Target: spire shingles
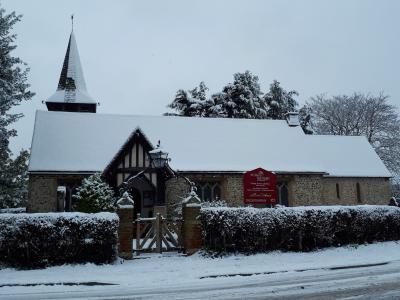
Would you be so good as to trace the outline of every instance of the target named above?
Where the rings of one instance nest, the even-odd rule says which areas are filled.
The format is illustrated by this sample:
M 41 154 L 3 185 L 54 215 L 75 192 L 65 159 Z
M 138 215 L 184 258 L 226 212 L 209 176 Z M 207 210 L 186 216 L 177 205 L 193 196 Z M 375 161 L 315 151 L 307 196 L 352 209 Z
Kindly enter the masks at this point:
M 61 102 L 70 103 L 84 103 L 91 104 L 96 103 L 90 96 L 87 91 L 80 59 L 75 37 L 73 32 L 71 32 L 65 57 L 61 72 L 57 89 L 56 93 L 51 96 L 45 103 L 57 103 Z

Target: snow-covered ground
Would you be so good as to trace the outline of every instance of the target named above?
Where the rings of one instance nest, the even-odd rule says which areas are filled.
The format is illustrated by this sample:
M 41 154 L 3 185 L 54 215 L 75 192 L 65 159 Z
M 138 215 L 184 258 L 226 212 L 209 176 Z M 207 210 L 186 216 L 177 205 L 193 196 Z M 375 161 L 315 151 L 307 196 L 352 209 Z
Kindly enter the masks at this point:
M 219 258 L 205 257 L 199 254 L 187 257 L 175 254 L 153 255 L 149 258 L 144 257 L 130 261 L 118 262 L 112 265 L 68 265 L 39 270 L 19 271 L 12 269 L 0 269 L 0 298 L 9 299 L 42 299 L 83 297 L 84 298 L 112 298 L 117 296 L 123 298 L 130 295 L 136 298 L 157 298 L 192 299 L 213 297 L 226 299 L 246 295 L 254 297 L 261 296 L 268 292 L 275 296 L 290 295 L 291 288 L 303 293 L 311 290 L 312 286 L 318 291 L 318 284 L 327 289 L 342 289 L 346 286 L 368 286 L 373 283 L 392 284 L 396 285 L 400 278 L 400 242 L 386 242 L 355 247 L 332 248 L 310 253 L 288 253 L 276 252 L 246 256 L 242 255 L 235 255 Z M 72 284 L 89 282 L 115 284 L 113 285 L 74 285 Z M 301 289 L 299 278 L 307 280 L 309 288 Z M 349 266 L 371 265 L 377 266 L 345 269 L 339 267 Z M 325 277 L 330 280 L 322 281 Z M 398 289 L 400 297 L 400 285 Z

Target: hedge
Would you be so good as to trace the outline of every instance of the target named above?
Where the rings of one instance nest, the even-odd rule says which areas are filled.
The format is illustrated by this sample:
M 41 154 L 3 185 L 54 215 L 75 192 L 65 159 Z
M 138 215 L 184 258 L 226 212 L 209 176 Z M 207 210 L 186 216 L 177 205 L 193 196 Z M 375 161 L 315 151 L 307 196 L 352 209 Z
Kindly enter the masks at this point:
M 32 268 L 69 263 L 83 263 L 90 262 L 98 264 L 103 263 L 109 263 L 115 260 L 117 255 L 118 231 L 119 219 L 116 214 L 108 213 L 87 214 L 81 213 L 45 213 L 29 214 L 23 213 L 21 214 L 0 214 L 0 265 L 22 268 Z
M 24 207 L 19 207 L 17 208 L 8 208 L 0 209 L 0 214 L 9 213 L 15 214 L 16 213 L 24 213 L 26 212 L 26 208 Z
M 365 205 L 363 206 L 301 207 L 285 208 L 267 208 L 263 209 L 249 208 L 202 208 L 200 216 L 203 230 L 203 244 L 205 249 L 218 252 L 241 252 L 245 253 L 262 252 L 273 250 L 308 251 L 324 247 L 369 243 L 376 241 L 383 241 L 400 240 L 400 208 L 391 206 L 375 206 Z

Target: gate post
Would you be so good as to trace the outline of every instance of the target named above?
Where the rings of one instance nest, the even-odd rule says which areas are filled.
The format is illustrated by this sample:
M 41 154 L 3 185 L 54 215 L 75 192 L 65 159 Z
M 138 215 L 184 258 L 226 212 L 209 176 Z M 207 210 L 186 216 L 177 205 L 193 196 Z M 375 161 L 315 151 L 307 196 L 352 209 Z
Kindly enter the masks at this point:
M 139 250 L 142 250 L 140 249 L 141 241 L 141 235 L 140 218 L 141 217 L 140 213 L 137 213 L 136 220 L 136 255 L 139 255 Z
M 194 253 L 201 248 L 202 244 L 201 222 L 198 218 L 200 214 L 200 200 L 194 190 L 192 190 L 188 197 L 183 201 L 182 206 L 183 225 L 182 226 L 182 240 L 184 249 L 184 253 L 190 255 Z
M 132 259 L 132 255 L 133 249 L 132 245 L 133 231 L 133 223 L 134 205 L 134 201 L 130 198 L 128 193 L 126 191 L 121 198 L 117 202 L 117 213 L 120 219 L 118 232 L 119 244 L 118 242 L 119 250 L 119 257 L 126 259 Z
M 156 252 L 158 253 L 162 253 L 162 238 L 163 234 L 162 229 L 162 217 L 160 213 L 157 213 L 156 215 L 155 224 L 154 228 L 156 237 Z

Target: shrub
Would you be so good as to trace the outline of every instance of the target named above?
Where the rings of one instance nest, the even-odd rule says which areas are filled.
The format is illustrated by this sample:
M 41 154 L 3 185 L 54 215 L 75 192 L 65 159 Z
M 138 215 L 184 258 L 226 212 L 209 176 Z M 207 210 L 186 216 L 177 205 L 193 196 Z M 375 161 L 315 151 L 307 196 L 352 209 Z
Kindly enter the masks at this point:
M 202 208 L 200 218 L 203 230 L 203 244 L 206 249 L 219 252 L 244 252 L 248 253 L 275 250 L 306 251 L 324 247 L 366 243 L 377 241 L 400 240 L 400 209 L 396 207 L 382 206 L 366 206 L 359 206 L 305 207 L 283 208 L 272 209 L 268 208 L 263 209 L 249 208 Z
M 77 193 L 73 196 L 74 202 L 74 210 L 76 211 L 88 213 L 95 213 L 105 211 L 115 211 L 115 203 L 114 192 L 112 188 L 105 182 L 104 182 L 99 173 L 96 173 L 87 178 L 84 179 L 81 186 L 77 188 Z
M 87 262 L 98 263 L 109 263 L 115 260 L 117 253 L 118 231 L 119 220 L 117 214 L 107 213 L 90 214 L 76 213 L 50 213 L 28 214 L 23 213 L 19 214 L 0 214 L 0 265 L 24 268 L 32 268 L 69 263 L 83 263 Z

